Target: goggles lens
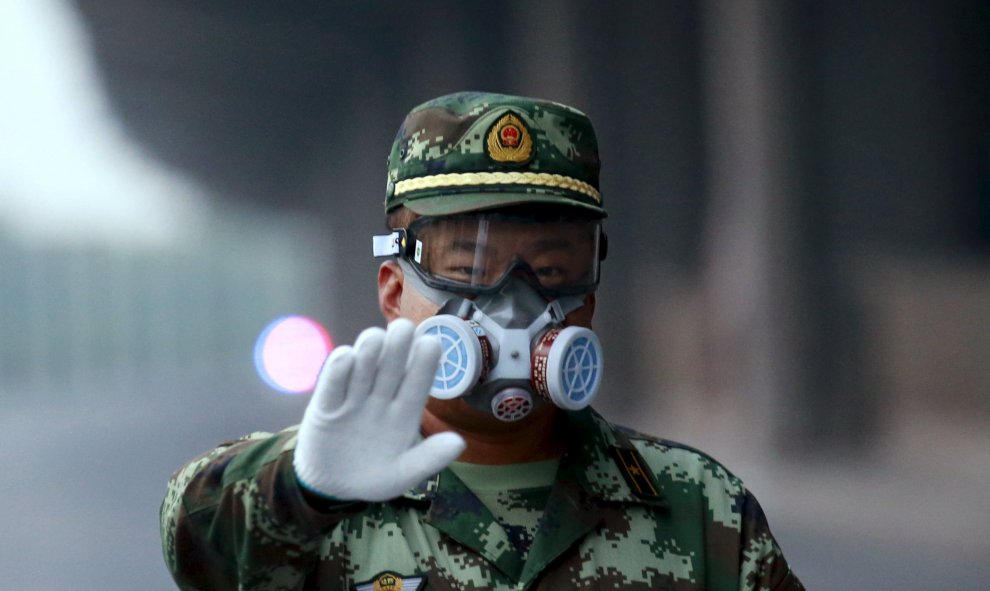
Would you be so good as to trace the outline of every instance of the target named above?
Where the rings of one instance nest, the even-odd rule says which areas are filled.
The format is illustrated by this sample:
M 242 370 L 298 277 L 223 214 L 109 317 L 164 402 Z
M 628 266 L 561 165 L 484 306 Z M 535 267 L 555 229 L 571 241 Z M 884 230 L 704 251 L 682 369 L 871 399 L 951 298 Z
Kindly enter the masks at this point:
M 476 293 L 501 285 L 506 277 L 519 270 L 529 270 L 538 282 L 540 290 L 552 294 L 591 292 L 597 285 L 599 274 L 601 231 L 599 220 L 570 219 L 537 219 L 499 214 L 476 214 L 467 216 L 416 219 L 409 227 L 409 236 L 414 248 L 410 259 L 421 276 L 435 287 Z

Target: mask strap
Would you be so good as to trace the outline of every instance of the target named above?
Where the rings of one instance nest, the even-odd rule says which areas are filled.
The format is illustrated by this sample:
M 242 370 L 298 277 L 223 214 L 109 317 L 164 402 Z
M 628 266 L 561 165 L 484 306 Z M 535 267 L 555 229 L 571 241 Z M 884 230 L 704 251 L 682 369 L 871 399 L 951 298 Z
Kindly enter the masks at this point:
M 565 316 L 571 312 L 583 306 L 585 297 L 584 295 L 572 295 L 559 298 L 550 303 L 558 303 L 562 315 L 559 320 L 563 322 L 563 316 Z
M 530 324 L 527 330 L 532 339 L 541 329 L 549 324 L 558 324 L 563 323 L 565 316 L 569 313 L 583 306 L 585 297 L 577 295 L 565 296 L 550 301 L 543 313 Z

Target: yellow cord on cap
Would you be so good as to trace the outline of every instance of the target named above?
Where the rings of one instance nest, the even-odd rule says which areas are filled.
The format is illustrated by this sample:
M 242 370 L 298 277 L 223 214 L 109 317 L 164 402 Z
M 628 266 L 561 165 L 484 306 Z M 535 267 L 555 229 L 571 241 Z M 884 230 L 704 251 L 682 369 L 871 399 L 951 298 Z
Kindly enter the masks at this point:
M 589 184 L 573 178 L 558 174 L 526 172 L 471 172 L 469 173 L 450 173 L 413 178 L 400 181 L 395 184 L 394 194 L 397 196 L 412 191 L 435 188 L 498 184 L 518 184 L 561 188 L 574 191 L 589 196 L 597 202 L 601 202 L 600 192 Z

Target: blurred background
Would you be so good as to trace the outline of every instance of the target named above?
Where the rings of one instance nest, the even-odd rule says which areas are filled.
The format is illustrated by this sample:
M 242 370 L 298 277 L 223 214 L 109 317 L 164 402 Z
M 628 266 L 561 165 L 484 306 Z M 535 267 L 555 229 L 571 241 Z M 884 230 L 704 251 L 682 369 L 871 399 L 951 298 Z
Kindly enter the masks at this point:
M 809 589 L 974 589 L 990 587 L 990 78 L 990 1 L 820 3 L 776 0 L 677 2 L 372 2 L 229 0 L 1 0 L 0 5 L 0 466 L 0 580 L 4 589 L 174 589 L 160 556 L 157 512 L 169 476 L 182 462 L 226 439 L 297 423 L 308 397 L 275 387 L 261 337 L 280 316 L 302 315 L 321 354 L 379 320 L 369 236 L 383 230 L 385 160 L 393 136 L 408 109 L 434 96 L 468 88 L 552 98 L 586 110 L 598 127 L 610 242 L 595 324 L 607 352 L 607 383 L 598 409 L 614 421 L 704 449 L 729 466 L 759 496 L 785 554 Z

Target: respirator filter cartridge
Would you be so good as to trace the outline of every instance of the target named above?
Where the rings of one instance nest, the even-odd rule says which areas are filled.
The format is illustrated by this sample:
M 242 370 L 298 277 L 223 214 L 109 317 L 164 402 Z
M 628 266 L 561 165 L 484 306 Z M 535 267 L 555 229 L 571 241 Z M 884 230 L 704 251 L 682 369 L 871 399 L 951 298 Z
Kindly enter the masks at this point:
M 538 394 L 552 401 L 556 406 L 569 410 L 579 410 L 589 405 L 600 387 L 603 367 L 603 359 L 600 341 L 592 330 L 582 327 L 571 326 L 560 329 L 551 329 L 538 338 L 532 354 L 532 373 L 531 382 Z
M 420 324 L 416 331 L 417 336 L 425 334 L 436 337 L 440 341 L 441 353 L 439 365 L 430 392 L 431 396 L 441 399 L 452 399 L 466 394 L 486 376 L 492 365 L 492 348 L 482 328 L 475 323 L 451 315 L 441 314 L 430 318 Z

